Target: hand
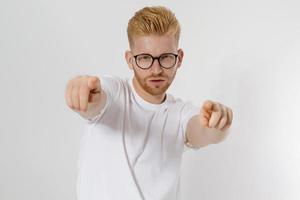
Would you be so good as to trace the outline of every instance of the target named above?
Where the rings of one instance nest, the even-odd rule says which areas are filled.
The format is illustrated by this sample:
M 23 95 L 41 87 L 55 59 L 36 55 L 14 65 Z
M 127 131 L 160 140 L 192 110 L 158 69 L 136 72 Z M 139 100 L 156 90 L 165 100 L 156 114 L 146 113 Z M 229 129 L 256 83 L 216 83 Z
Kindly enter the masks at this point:
M 65 98 L 68 106 L 72 109 L 76 111 L 81 111 L 86 112 L 88 108 L 88 104 L 100 100 L 101 87 L 99 78 L 95 76 L 89 76 L 85 75 L 87 76 L 78 76 L 68 81 L 66 90 L 65 94 Z
M 232 110 L 230 108 L 223 105 L 217 102 L 213 102 L 213 101 L 209 100 L 205 101 L 201 109 L 200 120 L 201 125 L 205 127 L 219 129 L 217 130 L 225 131 L 230 127 L 232 122 L 233 116 Z

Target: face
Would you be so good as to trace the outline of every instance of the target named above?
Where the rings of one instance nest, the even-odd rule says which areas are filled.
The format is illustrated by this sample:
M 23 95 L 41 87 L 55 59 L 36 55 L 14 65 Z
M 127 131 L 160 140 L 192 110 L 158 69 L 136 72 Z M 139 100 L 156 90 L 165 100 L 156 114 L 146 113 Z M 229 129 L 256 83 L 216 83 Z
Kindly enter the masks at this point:
M 154 96 L 159 95 L 164 95 L 166 91 L 169 87 L 173 81 L 175 77 L 177 69 L 181 66 L 183 55 L 183 51 L 177 47 L 177 42 L 174 36 L 161 36 L 151 35 L 149 36 L 143 36 L 134 38 L 132 47 L 131 51 L 126 51 L 125 55 L 129 68 L 134 71 L 134 80 L 135 84 L 138 84 L 137 88 L 142 90 L 142 93 L 146 93 Z M 138 67 L 135 61 L 134 55 L 142 54 L 143 53 L 149 54 L 155 57 L 157 57 L 165 53 L 173 53 L 178 55 L 175 66 L 169 69 L 162 68 L 157 60 L 154 61 L 152 66 L 148 69 L 142 69 Z

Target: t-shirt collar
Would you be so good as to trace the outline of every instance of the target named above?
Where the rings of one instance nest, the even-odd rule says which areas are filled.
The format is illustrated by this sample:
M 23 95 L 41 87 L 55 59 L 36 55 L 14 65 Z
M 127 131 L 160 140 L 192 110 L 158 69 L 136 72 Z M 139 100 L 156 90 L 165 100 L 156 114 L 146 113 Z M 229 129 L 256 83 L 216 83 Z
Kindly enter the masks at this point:
M 165 99 L 162 103 L 158 104 L 154 104 L 149 102 L 145 100 L 141 97 L 138 94 L 135 89 L 133 85 L 133 78 L 129 78 L 128 81 L 131 89 L 136 101 L 137 101 L 137 103 L 141 105 L 143 107 L 147 109 L 151 109 L 152 110 L 164 107 L 169 103 L 169 96 L 166 92 L 166 96 Z

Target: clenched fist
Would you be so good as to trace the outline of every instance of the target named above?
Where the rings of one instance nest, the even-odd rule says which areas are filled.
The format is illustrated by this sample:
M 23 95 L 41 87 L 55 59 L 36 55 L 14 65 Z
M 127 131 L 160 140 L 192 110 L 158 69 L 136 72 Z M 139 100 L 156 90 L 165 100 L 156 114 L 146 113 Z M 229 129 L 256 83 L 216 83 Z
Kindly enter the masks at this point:
M 100 80 L 98 77 L 94 76 L 90 76 L 84 75 L 86 76 L 78 76 L 68 81 L 65 93 L 65 98 L 68 106 L 75 111 L 83 112 L 87 112 L 92 105 L 95 104 L 100 104 L 101 98 L 101 87 Z
M 213 102 L 213 101 L 208 100 L 206 101 L 205 101 L 202 107 L 200 117 L 200 121 L 201 125 L 205 127 L 214 128 L 222 131 L 226 131 L 230 126 L 232 122 L 233 116 L 232 110 L 230 108 L 223 105 L 217 102 Z

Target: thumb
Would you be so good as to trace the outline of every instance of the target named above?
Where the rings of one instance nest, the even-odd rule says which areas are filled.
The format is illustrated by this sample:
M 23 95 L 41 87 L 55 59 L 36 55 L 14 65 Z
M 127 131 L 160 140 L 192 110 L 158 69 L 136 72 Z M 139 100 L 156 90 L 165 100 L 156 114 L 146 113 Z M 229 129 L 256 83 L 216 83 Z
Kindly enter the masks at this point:
M 91 90 L 100 91 L 101 87 L 100 86 L 100 81 L 98 77 L 94 76 L 90 77 L 88 79 L 88 84 L 87 84 L 89 89 Z

